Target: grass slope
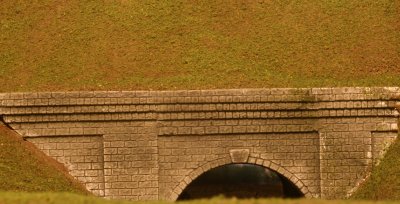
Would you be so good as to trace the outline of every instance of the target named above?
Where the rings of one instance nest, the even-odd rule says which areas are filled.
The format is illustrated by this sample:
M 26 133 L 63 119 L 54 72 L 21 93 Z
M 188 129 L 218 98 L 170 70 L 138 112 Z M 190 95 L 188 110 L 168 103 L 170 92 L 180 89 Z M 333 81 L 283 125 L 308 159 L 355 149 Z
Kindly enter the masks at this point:
M 344 0 L 327 1 L 307 0 L 261 0 L 253 1 L 237 0 L 193 1 L 175 0 L 157 1 L 109 0 L 105 1 L 85 0 L 55 0 L 9 1 L 2 0 L 0 6 L 0 92 L 30 91 L 78 90 L 184 89 L 262 87 L 390 86 L 400 86 L 400 0 L 366 0 L 362 1 Z M 47 166 L 45 157 L 34 150 L 32 146 L 16 138 L 0 125 L 0 191 L 61 191 L 82 192 L 81 187 L 69 180 L 56 164 Z M 399 198 L 399 172 L 397 168 L 400 145 L 398 141 L 387 154 L 387 158 L 374 171 L 370 180 L 356 193 L 355 198 Z M 56 199 L 52 196 L 62 196 L 57 199 L 63 200 L 63 195 L 53 194 L 46 200 Z M 35 194 L 27 194 L 28 199 L 34 199 Z M 4 199 L 8 194 L 1 194 L 0 199 Z
M 355 193 L 352 197 L 356 199 L 387 200 L 400 200 L 400 143 L 400 136 L 395 142 L 389 149 L 386 154 L 384 158 L 378 166 L 374 168 L 370 177 Z
M 241 0 L 189 1 L 183 0 L 149 1 L 119 0 L 96 1 L 90 0 L 63 0 L 2 1 L 0 6 L 0 92 L 70 90 L 184 89 L 262 87 L 388 86 L 400 86 L 400 1 L 390 0 L 365 0 L 361 1 L 347 0 L 324 1 L 310 0 L 261 0 L 249 1 Z
M 0 191 L 22 191 L 26 192 L 47 191 L 51 191 L 55 192 L 60 191 L 65 191 L 89 195 L 88 192 L 70 176 L 69 176 L 64 168 L 54 160 L 47 157 L 30 143 L 23 141 L 20 137 L 3 125 L 0 124 Z

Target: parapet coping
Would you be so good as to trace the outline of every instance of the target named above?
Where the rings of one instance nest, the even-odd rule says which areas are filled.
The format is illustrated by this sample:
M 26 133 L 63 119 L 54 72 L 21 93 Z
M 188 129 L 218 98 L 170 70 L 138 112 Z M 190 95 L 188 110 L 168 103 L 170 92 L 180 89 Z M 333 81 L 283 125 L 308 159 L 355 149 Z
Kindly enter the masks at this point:
M 265 88 L 243 89 L 217 89 L 195 90 L 176 90 L 144 91 L 140 90 L 136 91 L 75 91 L 53 92 L 26 92 L 4 93 L 0 93 L 0 99 L 35 99 L 39 98 L 43 99 L 60 98 L 72 98 L 103 97 L 113 98 L 126 97 L 177 97 L 188 96 L 186 97 L 194 96 L 238 96 L 261 95 L 327 95 L 350 94 L 400 94 L 400 87 L 333 87 L 331 88 Z M 400 95 L 398 95 L 398 96 L 400 100 Z

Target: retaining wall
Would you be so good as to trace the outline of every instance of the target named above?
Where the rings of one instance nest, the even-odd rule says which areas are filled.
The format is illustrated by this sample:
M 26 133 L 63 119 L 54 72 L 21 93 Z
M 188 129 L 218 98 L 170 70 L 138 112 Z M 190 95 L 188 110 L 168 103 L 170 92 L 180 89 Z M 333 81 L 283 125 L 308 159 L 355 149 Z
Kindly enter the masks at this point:
M 399 111 L 395 109 L 400 103 L 400 87 L 388 88 L 323 88 L 301 89 L 252 89 L 228 90 L 159 91 L 95 92 L 12 93 L 0 93 L 0 112 L 3 122 L 47 154 L 65 165 L 73 176 L 85 184 L 87 188 L 95 194 L 103 197 L 136 200 L 175 200 L 188 184 L 204 172 L 221 165 L 233 163 L 251 163 L 264 166 L 277 172 L 289 179 L 308 197 L 341 198 L 348 196 L 366 177 L 376 161 L 382 158 L 383 152 L 397 136 Z

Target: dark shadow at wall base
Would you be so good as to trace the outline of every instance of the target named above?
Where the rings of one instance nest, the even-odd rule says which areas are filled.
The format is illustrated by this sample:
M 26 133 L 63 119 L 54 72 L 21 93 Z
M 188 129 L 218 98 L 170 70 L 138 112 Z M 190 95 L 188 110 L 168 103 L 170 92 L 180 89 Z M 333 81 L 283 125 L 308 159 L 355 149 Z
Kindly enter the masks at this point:
M 293 183 L 283 176 L 275 172 L 258 165 L 242 164 L 231 164 L 218 167 L 207 172 L 197 178 L 190 184 L 187 187 L 178 198 L 178 200 L 184 200 L 209 198 L 221 195 L 225 197 L 234 197 L 243 199 L 250 198 L 269 198 L 273 197 L 284 198 L 296 198 L 305 197 L 302 193 Z

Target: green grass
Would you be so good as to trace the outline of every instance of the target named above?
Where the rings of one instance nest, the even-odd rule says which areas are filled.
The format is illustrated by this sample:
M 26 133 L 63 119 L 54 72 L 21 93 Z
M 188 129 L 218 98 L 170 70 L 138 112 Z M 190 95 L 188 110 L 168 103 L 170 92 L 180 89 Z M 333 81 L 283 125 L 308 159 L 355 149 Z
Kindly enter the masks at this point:
M 79 0 L 57 1 L 51 0 L 19 1 L 2 1 L 0 7 L 0 92 L 70 90 L 205 89 L 214 88 L 291 87 L 364 86 L 400 86 L 400 2 L 395 0 L 365 0 L 361 1 L 347 0 L 324 1 L 312 0 L 263 0 L 193 1 L 175 0 L 157 1 L 153 0 L 143 1 L 123 0 L 107 1 Z
M 167 204 L 172 202 L 161 201 L 143 202 L 118 201 L 116 200 L 107 200 L 90 196 L 85 196 L 68 193 L 20 193 L 0 192 L 0 204 L 6 203 L 7 204 L 34 204 L 38 203 L 45 204 L 72 204 L 70 203 L 79 204 L 137 204 L 142 203 L 153 204 Z M 373 204 L 371 203 L 380 204 L 391 204 L 396 202 L 384 201 L 376 202 L 368 201 L 340 200 L 330 200 L 332 201 L 313 199 L 314 200 L 301 199 L 295 200 L 285 199 L 249 199 L 245 200 L 231 199 L 227 199 L 220 197 L 204 200 L 194 200 L 190 201 L 178 202 L 184 204 Z
M 0 124 L 0 191 L 16 191 L 29 192 L 48 191 L 59 192 L 63 191 L 84 194 L 89 194 L 84 188 L 84 187 L 67 174 L 67 172 L 60 164 L 44 155 L 31 144 L 22 140 L 20 136 L 17 135 L 4 126 Z
M 52 0 L 14 1 L 0 1 L 0 92 L 72 90 L 141 90 L 281 87 L 378 86 L 400 86 L 400 0 L 365 0 L 361 1 L 347 0 L 324 1 L 310 0 L 257 0 L 199 1 L 169 0 L 162 1 L 150 0 L 145 1 L 121 0 L 107 1 L 81 0 L 56 1 Z M 46 165 L 48 160 L 36 152 L 24 142 L 13 137 L 4 128 L 0 128 L 0 191 L 57 191 L 84 192 L 79 185 L 71 181 L 56 164 Z M 354 198 L 377 199 L 400 199 L 399 164 L 400 145 L 397 140 L 380 165 L 374 169 L 370 179 L 356 194 Z M 107 202 L 93 197 L 86 198 L 75 195 L 53 194 L 24 194 L 0 193 L 0 202 L 10 203 L 4 199 L 26 199 L 12 202 L 33 202 L 37 199 L 43 199 L 50 203 L 55 200 L 72 202 L 66 197 L 83 202 Z M 212 202 L 220 203 L 226 201 L 217 200 Z M 353 201 L 336 201 L 344 203 Z M 322 203 L 329 201 L 314 201 Z M 256 201 L 242 201 L 251 203 Z

